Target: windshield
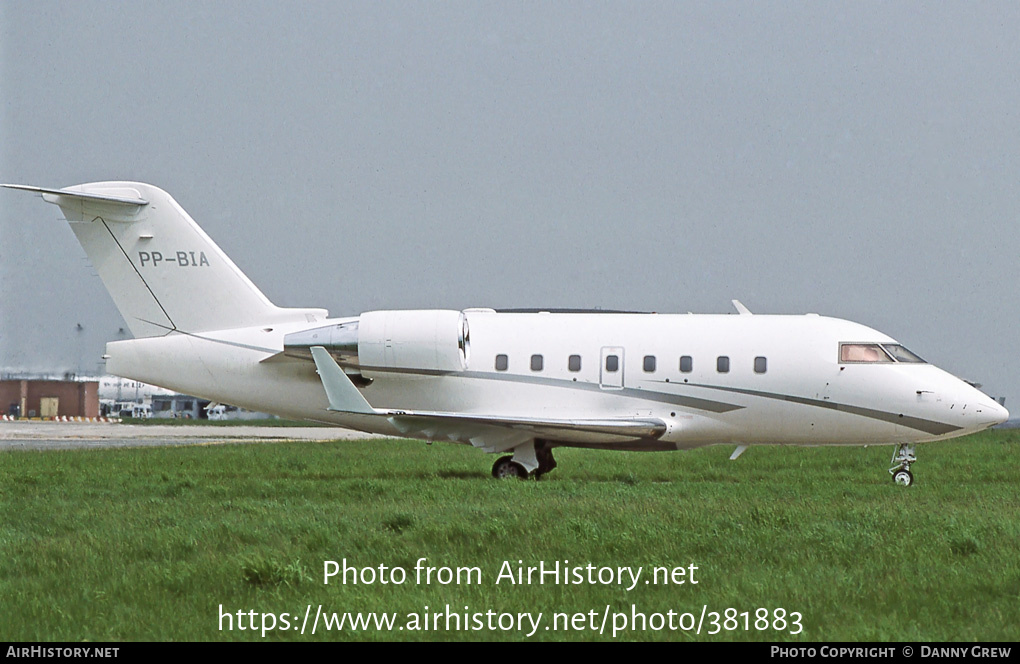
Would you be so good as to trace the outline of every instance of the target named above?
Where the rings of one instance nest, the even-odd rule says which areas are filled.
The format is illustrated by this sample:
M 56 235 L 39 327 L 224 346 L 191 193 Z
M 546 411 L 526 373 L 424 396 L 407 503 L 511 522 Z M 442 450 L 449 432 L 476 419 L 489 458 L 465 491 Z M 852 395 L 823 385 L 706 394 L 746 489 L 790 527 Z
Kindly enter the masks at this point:
M 882 344 L 882 347 L 898 362 L 921 363 L 925 363 L 925 360 L 924 360 L 903 346 L 898 344 Z
M 899 344 L 853 343 L 840 343 L 840 363 L 926 363 L 923 359 Z

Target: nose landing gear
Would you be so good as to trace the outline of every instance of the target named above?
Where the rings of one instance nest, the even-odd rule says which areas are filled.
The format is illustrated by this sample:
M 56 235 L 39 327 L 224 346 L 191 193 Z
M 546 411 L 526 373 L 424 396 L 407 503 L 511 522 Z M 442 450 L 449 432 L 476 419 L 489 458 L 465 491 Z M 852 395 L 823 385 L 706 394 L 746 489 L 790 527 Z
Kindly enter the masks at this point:
M 892 465 L 889 471 L 895 483 L 902 486 L 911 486 L 914 482 L 914 477 L 910 470 L 911 464 L 917 461 L 914 444 L 905 444 L 897 445 L 891 461 Z

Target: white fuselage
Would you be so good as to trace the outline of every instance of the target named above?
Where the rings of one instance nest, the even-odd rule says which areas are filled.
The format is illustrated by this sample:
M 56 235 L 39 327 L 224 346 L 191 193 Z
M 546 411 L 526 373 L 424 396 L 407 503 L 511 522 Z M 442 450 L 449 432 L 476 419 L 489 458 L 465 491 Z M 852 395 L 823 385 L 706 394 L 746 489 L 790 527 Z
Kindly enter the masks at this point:
M 59 189 L 26 185 L 2 186 L 35 193 L 61 209 L 136 340 L 107 344 L 109 373 L 252 410 L 396 436 L 467 443 L 489 452 L 513 452 L 493 463 L 494 477 L 538 477 L 554 469 L 553 447 L 576 446 L 639 450 L 666 450 L 735 443 L 734 459 L 750 444 L 837 445 L 897 443 L 891 474 L 898 484 L 912 484 L 913 444 L 965 435 L 1006 420 L 1006 410 L 970 385 L 924 361 L 882 333 L 856 323 L 813 315 L 754 315 L 735 301 L 739 315 L 673 315 L 591 312 L 496 312 L 490 309 L 375 311 L 344 319 L 329 319 L 325 309 L 279 308 L 261 292 L 167 192 L 146 182 L 92 182 Z
M 841 362 L 840 344 L 895 344 L 892 338 L 857 323 L 814 315 L 701 315 L 589 313 L 505 313 L 468 309 L 463 314 L 471 331 L 462 367 L 372 366 L 352 360 L 343 366 L 372 381 L 360 391 L 374 408 L 553 419 L 654 418 L 666 423 L 666 431 L 654 439 L 628 440 L 590 434 L 565 435 L 552 439 L 556 444 L 631 449 L 680 449 L 722 443 L 755 444 L 840 445 L 923 442 L 962 436 L 1005 420 L 1007 411 L 985 394 L 935 366 L 921 362 Z M 332 412 L 314 363 L 282 356 L 285 335 L 324 325 L 321 321 L 114 342 L 108 345 L 108 371 L 216 401 L 288 417 L 325 422 L 383 434 L 409 435 L 385 417 Z M 353 318 L 324 321 L 330 323 L 358 321 Z

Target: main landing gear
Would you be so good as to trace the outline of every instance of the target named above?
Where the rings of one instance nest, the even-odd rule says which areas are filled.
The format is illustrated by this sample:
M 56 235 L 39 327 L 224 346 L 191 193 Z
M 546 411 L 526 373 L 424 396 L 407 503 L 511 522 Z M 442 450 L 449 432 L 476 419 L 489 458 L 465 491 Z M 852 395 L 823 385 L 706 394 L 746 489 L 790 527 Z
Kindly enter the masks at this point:
M 910 470 L 911 464 L 917 461 L 914 444 L 899 444 L 895 450 L 891 462 L 893 464 L 889 471 L 895 483 L 902 486 L 911 486 L 914 482 L 914 477 Z
M 505 456 L 498 459 L 494 464 L 492 470 L 493 477 L 499 479 L 513 478 L 522 479 L 533 477 L 537 479 L 554 469 L 557 465 L 552 453 L 552 445 L 545 440 L 537 440 L 514 449 L 514 456 Z M 526 466 L 530 466 L 534 469 L 529 472 Z
M 505 456 L 498 459 L 494 464 L 492 470 L 492 476 L 497 479 L 506 479 L 510 478 L 525 479 L 530 475 L 523 465 L 513 461 L 513 456 Z

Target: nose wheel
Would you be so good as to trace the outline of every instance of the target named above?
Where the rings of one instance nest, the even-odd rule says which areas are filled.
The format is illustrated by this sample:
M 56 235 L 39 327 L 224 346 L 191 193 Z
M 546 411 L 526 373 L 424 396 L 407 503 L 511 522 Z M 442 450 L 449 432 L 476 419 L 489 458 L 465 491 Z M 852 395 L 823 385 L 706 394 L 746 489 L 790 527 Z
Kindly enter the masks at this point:
M 909 470 L 898 470 L 893 475 L 893 480 L 897 485 L 906 486 L 911 486 L 914 480 L 913 475 Z
M 895 450 L 891 462 L 892 466 L 889 470 L 893 480 L 897 485 L 904 486 L 911 486 L 914 482 L 914 477 L 910 470 L 911 464 L 917 462 L 914 444 L 899 444 Z

